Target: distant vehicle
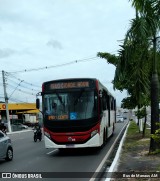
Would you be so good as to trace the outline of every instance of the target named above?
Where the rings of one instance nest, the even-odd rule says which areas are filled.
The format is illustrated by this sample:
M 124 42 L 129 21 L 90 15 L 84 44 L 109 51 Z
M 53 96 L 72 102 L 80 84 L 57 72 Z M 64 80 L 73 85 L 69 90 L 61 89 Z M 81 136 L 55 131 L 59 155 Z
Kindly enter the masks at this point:
M 23 124 L 29 126 L 30 127 L 34 127 L 37 122 L 36 116 L 32 115 L 32 116 L 29 114 L 24 114 L 23 116 L 23 120 L 24 120 Z
M 35 125 L 35 123 L 32 123 L 28 121 L 24 122 L 23 124 L 29 127 L 34 127 Z
M 13 124 L 19 127 L 21 129 L 28 129 L 28 126 L 20 123 L 15 123 L 17 124 Z
M 23 124 L 20 124 L 21 129 L 28 129 L 28 126 Z
M 123 117 L 124 119 L 128 119 L 128 112 L 124 111 L 126 112 L 123 112 Z
M 117 115 L 116 118 L 116 122 L 124 122 L 124 117 L 123 116 Z
M 122 116 L 124 117 L 122 118 L 127 119 L 127 116 L 125 115 Z
M 9 137 L 1 131 L 0 132 L 0 159 L 4 159 L 8 161 L 11 161 L 13 158 L 13 149 L 11 141 Z

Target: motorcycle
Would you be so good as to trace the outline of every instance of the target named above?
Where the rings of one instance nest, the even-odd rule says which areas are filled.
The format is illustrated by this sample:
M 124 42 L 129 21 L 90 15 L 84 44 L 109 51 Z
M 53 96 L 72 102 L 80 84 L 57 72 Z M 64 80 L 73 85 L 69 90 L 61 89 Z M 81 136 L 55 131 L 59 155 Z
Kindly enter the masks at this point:
M 41 130 L 34 130 L 34 141 L 37 142 L 38 138 L 40 142 L 42 139 L 42 134 Z

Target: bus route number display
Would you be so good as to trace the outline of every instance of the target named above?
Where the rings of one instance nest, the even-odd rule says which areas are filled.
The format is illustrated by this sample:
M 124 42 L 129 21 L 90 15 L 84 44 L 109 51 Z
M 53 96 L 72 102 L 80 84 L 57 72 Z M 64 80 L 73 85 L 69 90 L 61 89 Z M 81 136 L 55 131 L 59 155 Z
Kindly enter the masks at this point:
M 87 81 L 83 81 L 79 82 L 63 82 L 59 83 L 61 82 L 57 83 L 54 83 L 50 84 L 50 89 L 60 89 L 75 88 L 82 88 L 89 87 L 89 82 Z
M 58 115 L 60 116 L 49 115 L 48 118 L 48 120 L 64 120 L 68 119 L 68 115 Z

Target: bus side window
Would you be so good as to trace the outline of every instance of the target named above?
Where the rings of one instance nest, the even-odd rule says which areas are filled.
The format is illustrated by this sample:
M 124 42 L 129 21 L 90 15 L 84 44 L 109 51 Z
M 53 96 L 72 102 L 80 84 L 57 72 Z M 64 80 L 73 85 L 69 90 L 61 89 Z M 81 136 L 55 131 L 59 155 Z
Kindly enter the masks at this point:
M 107 106 L 107 95 L 105 91 L 103 90 L 102 102 L 102 106 L 103 110 L 106 110 Z
M 114 100 L 111 96 L 111 110 L 114 110 Z
M 111 96 L 107 95 L 107 109 L 110 110 L 110 97 Z

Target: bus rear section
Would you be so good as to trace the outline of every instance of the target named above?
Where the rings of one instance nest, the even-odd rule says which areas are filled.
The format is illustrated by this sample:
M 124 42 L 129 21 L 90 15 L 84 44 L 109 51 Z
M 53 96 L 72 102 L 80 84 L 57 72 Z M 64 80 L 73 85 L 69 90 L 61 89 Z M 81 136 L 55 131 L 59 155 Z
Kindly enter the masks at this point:
M 105 88 L 100 84 L 98 80 L 94 79 L 66 79 L 60 80 L 47 82 L 43 84 L 42 95 L 43 118 L 44 128 L 44 139 L 46 148 L 74 148 L 95 147 L 99 147 L 104 144 L 105 140 L 112 134 L 114 130 L 115 116 L 115 110 L 110 108 L 115 107 L 110 104 L 115 103 L 114 99 Z

